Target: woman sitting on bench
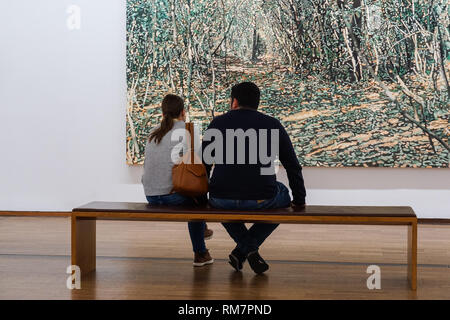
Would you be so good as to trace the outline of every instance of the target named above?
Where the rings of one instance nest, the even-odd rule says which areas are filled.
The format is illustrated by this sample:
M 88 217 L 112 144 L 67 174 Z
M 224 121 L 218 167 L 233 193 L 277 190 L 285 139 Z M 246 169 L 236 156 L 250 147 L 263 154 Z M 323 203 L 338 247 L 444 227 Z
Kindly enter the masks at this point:
M 162 113 L 163 117 L 160 125 L 152 129 L 146 145 L 145 154 L 144 173 L 142 179 L 145 194 L 150 205 L 167 205 L 176 206 L 195 205 L 199 203 L 198 199 L 194 199 L 177 193 L 172 193 L 172 168 L 175 164 L 172 160 L 172 151 L 179 141 L 172 141 L 171 137 L 174 130 L 185 128 L 185 117 L 184 102 L 182 98 L 175 95 L 169 94 L 164 97 L 162 104 Z M 193 247 L 194 255 L 194 266 L 202 266 L 213 263 L 213 261 L 205 245 L 205 240 L 212 237 L 212 230 L 207 229 L 205 222 L 189 222 L 188 227 Z M 208 201 L 205 197 L 204 202 Z

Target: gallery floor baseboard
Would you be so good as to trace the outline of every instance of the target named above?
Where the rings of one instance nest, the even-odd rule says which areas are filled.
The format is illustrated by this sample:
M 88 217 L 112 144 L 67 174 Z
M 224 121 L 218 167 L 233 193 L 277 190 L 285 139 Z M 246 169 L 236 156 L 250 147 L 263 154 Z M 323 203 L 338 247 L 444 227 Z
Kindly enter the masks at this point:
M 11 216 L 32 217 L 70 217 L 72 212 L 54 211 L 0 211 L 0 217 L 5 216 Z M 418 218 L 418 224 L 450 224 L 450 218 Z
M 31 217 L 69 217 L 71 216 L 71 212 L 42 211 L 0 211 L 0 217 L 3 216 L 12 216 Z
M 450 218 L 418 218 L 418 224 L 450 224 Z

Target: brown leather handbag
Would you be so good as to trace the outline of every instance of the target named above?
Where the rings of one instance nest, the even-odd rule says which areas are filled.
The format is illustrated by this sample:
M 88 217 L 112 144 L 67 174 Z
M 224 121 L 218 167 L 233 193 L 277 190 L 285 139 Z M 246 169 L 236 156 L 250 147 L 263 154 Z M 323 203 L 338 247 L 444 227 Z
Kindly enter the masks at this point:
M 173 187 L 172 192 L 176 192 L 188 196 L 195 197 L 203 195 L 208 192 L 208 181 L 206 169 L 204 165 L 195 153 L 194 150 L 194 123 L 186 123 L 186 129 L 190 134 L 190 162 L 188 153 L 183 155 L 182 162 L 173 166 L 172 171 L 172 179 Z M 194 161 L 195 158 L 198 161 Z

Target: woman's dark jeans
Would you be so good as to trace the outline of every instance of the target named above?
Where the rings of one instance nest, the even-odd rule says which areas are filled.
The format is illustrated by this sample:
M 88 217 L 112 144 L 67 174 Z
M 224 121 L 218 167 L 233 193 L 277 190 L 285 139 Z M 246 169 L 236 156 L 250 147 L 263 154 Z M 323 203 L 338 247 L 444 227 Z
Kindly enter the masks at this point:
M 147 200 L 150 205 L 160 205 L 183 206 L 194 206 L 196 203 L 193 198 L 187 197 L 177 193 L 173 193 L 171 194 L 155 196 L 146 196 Z M 204 222 L 189 222 L 188 225 L 189 232 L 194 252 L 204 252 L 207 250 L 205 244 L 204 238 L 204 234 L 206 223 Z
M 258 250 L 267 237 L 278 227 L 278 224 L 260 223 L 253 224 L 251 228 L 248 230 L 244 223 L 223 223 L 223 225 L 229 234 L 237 244 L 237 248 L 242 254 L 246 255 L 251 252 Z M 208 199 L 211 206 L 222 209 L 247 210 L 271 209 L 289 207 L 291 202 L 289 191 L 285 185 L 280 182 L 277 182 L 277 193 L 272 199 L 260 200 L 245 200 L 223 199 L 211 197 Z

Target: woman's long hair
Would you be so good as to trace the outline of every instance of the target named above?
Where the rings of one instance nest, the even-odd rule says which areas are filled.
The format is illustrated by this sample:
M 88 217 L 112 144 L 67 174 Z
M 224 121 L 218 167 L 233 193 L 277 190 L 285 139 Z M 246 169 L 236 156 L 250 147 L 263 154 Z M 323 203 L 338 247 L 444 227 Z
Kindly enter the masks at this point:
M 149 143 L 154 139 L 155 143 L 159 144 L 164 136 L 173 128 L 174 123 L 174 119 L 178 118 L 181 114 L 184 108 L 184 102 L 182 98 L 176 95 L 169 94 L 164 97 L 162 103 L 162 107 L 161 105 L 163 117 L 160 126 L 151 133 L 149 137 Z

